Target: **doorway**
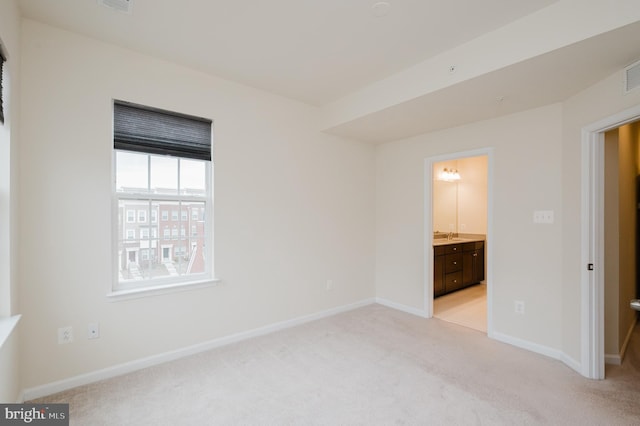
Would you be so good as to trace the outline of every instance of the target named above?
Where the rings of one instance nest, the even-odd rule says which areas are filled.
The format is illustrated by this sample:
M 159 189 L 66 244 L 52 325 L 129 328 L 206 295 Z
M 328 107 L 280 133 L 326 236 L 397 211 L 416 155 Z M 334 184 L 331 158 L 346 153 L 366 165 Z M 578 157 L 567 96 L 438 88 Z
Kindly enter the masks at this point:
M 435 317 L 492 335 L 491 303 L 492 299 L 492 258 L 491 254 L 492 240 L 492 188 L 493 150 L 489 148 L 429 158 L 425 160 L 425 224 L 425 288 L 427 317 Z M 459 245 L 466 250 L 458 259 L 446 254 L 445 258 L 452 257 L 452 269 L 442 270 L 441 256 L 448 248 Z M 467 268 L 471 265 L 473 273 L 455 267 L 455 263 L 463 260 Z M 445 291 L 441 285 L 447 281 L 454 284 L 452 291 Z M 459 180 L 447 181 L 450 176 L 459 176 Z M 461 286 L 456 282 L 458 274 L 463 281 Z M 478 268 L 477 262 L 482 262 L 482 268 Z M 441 281 L 440 274 L 444 277 Z
M 636 311 L 629 308 L 629 302 L 637 297 L 637 257 L 638 253 L 637 240 L 638 221 L 637 196 L 637 183 L 639 166 L 640 122 L 636 121 L 605 132 L 604 137 L 604 234 L 605 255 L 603 266 L 605 270 L 604 289 L 604 350 L 605 364 L 620 365 L 623 360 L 636 323 Z
M 605 133 L 609 131 L 640 120 L 640 105 L 592 124 L 583 129 L 582 144 L 583 159 L 582 164 L 582 194 L 583 198 L 582 215 L 582 251 L 581 304 L 582 316 L 581 320 L 582 360 L 582 375 L 595 379 L 604 379 L 605 375 L 605 248 L 606 238 L 605 213 Z

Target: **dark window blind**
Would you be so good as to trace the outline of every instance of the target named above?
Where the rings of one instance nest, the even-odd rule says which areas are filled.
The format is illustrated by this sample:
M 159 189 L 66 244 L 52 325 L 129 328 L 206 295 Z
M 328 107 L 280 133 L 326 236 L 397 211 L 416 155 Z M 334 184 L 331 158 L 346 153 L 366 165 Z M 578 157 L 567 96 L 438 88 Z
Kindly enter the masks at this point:
M 2 50 L 2 46 L 0 44 L 0 123 L 4 123 L 4 104 L 3 91 L 4 93 L 3 86 L 3 74 L 4 64 L 6 60 Z
M 211 161 L 211 120 L 172 112 L 120 101 L 114 101 L 114 148 L 119 149 L 154 154 L 167 155 Z

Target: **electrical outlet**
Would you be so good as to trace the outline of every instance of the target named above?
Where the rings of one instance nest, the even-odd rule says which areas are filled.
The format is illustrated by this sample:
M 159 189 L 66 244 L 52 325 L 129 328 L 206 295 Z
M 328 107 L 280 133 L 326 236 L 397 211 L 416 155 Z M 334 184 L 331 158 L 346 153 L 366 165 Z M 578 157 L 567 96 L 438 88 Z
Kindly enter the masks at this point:
M 73 328 L 70 326 L 65 326 L 67 327 L 62 327 L 58 329 L 58 342 L 59 344 L 63 344 L 72 343 L 73 341 Z
M 548 210 L 546 211 L 534 211 L 533 218 L 533 222 L 539 224 L 553 224 L 554 222 L 554 211 L 552 210 Z
M 525 311 L 525 305 L 524 301 L 515 301 L 514 306 L 516 315 L 517 314 L 524 315 Z
M 88 332 L 87 337 L 89 339 L 96 339 L 100 337 L 99 324 L 100 323 L 90 323 L 89 325 L 88 323 L 87 334 Z
M 333 289 L 333 280 L 327 280 L 326 283 L 326 290 L 328 291 Z

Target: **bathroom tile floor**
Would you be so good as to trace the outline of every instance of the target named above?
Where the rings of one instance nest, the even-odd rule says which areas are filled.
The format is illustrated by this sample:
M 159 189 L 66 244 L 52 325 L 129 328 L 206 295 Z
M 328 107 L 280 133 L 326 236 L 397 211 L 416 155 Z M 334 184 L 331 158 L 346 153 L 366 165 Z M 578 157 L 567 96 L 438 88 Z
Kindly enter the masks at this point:
M 486 284 L 482 283 L 456 292 L 445 295 L 434 299 L 434 317 L 486 333 L 487 331 L 487 319 Z

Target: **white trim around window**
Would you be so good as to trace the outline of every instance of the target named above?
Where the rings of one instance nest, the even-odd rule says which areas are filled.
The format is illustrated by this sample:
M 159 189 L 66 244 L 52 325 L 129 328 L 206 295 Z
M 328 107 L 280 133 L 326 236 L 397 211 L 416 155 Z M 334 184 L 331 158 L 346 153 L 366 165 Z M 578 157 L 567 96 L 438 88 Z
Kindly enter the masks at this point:
M 109 295 L 118 298 L 133 294 L 137 295 L 215 282 L 213 268 L 213 205 L 212 120 L 204 118 L 113 99 L 112 204 L 112 235 L 113 277 Z M 184 230 L 189 222 L 187 212 L 191 208 L 203 210 L 205 220 L 194 235 L 187 236 Z M 149 234 L 158 235 L 161 229 L 171 229 L 171 240 L 149 238 Z M 142 235 L 143 226 L 146 231 L 151 227 L 158 230 Z M 195 247 L 190 251 L 182 251 L 182 247 Z M 171 221 L 166 220 L 170 209 Z M 140 256 L 142 249 L 146 255 Z
M 116 162 L 117 150 L 114 150 L 114 165 L 113 214 L 114 240 L 113 283 L 108 293 L 109 297 L 115 300 L 130 298 L 129 296 L 139 297 L 147 293 L 152 294 L 165 293 L 167 289 L 173 291 L 181 287 L 199 287 L 216 284 L 219 280 L 213 277 L 213 249 L 212 179 L 210 162 L 205 162 L 206 192 L 201 195 L 175 193 L 171 194 L 158 193 L 147 189 L 136 191 L 129 188 L 125 191 L 118 191 L 115 185 Z M 139 219 L 140 205 L 148 205 L 148 212 L 159 210 L 162 217 L 168 211 L 179 211 L 192 205 L 199 209 L 204 208 L 206 220 L 203 235 L 186 235 L 186 227 L 189 222 L 180 220 L 170 222 L 171 240 L 166 240 L 166 223 L 162 220 L 155 224 L 146 225 L 145 229 L 153 228 L 151 236 L 163 233 L 159 242 L 170 242 L 170 244 L 160 244 L 156 238 L 149 247 L 149 255 L 143 258 L 137 254 L 140 247 L 122 247 L 132 241 L 138 242 L 137 237 L 142 238 L 142 228 L 133 228 L 128 219 L 128 211 L 133 211 L 135 219 Z M 177 257 L 175 250 L 178 244 L 192 244 L 184 240 L 194 240 L 193 244 L 200 245 L 207 255 L 198 254 L 202 256 L 203 272 L 190 273 L 183 270 L 190 264 L 185 258 L 184 253 Z M 153 276 L 153 267 L 163 269 L 165 276 Z M 117 229 L 125 227 L 124 239 L 119 241 Z M 128 268 L 130 274 L 127 279 L 123 279 L 122 270 Z M 118 222 L 121 210 L 125 212 L 122 223 Z M 132 252 L 136 252 L 135 261 L 129 258 Z M 169 250 L 169 256 L 163 256 L 165 247 Z M 145 213 L 145 221 L 150 217 L 152 213 Z M 159 265 L 150 266 L 155 260 Z M 146 154 L 151 158 L 154 154 Z M 183 236 L 179 230 L 185 231 Z M 127 206 L 128 201 L 132 207 Z M 159 231 L 161 224 L 163 229 Z

